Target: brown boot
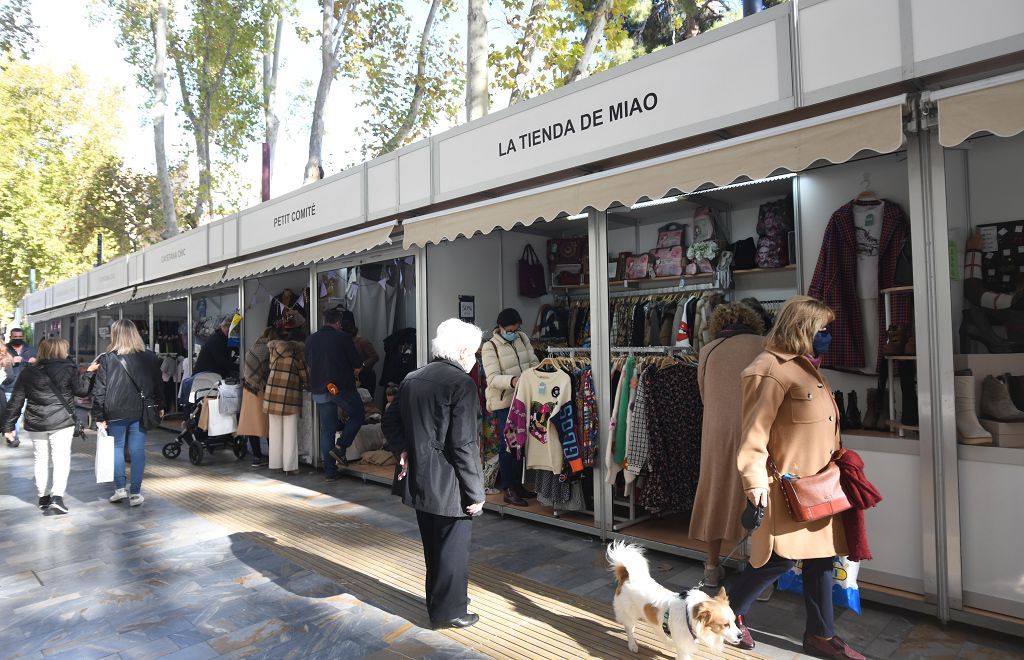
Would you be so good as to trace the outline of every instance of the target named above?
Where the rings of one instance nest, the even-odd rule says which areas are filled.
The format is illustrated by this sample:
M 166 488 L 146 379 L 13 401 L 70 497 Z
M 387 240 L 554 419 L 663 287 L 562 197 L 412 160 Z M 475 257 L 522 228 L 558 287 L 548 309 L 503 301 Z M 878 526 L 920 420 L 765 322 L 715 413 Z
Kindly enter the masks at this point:
M 905 355 L 912 356 L 916 356 L 917 352 L 916 347 L 916 338 L 913 333 L 909 333 L 909 337 L 908 338 L 904 349 L 905 351 Z
M 520 496 L 514 488 L 507 488 L 504 492 L 504 502 L 509 505 L 527 507 L 528 503 L 524 498 Z
M 889 356 L 897 356 L 905 354 L 906 342 L 906 332 L 903 326 L 894 324 L 887 329 L 887 340 L 883 350 L 884 355 Z
M 863 418 L 863 428 L 867 430 L 874 430 L 878 422 L 878 390 L 875 388 L 868 388 L 866 395 L 866 409 Z

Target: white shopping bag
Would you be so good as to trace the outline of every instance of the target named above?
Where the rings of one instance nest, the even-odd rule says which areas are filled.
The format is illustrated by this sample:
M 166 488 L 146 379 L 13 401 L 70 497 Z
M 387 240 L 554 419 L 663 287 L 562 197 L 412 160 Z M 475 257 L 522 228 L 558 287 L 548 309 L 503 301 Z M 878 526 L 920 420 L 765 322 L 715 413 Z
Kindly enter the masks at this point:
M 211 437 L 221 436 L 234 433 L 237 428 L 237 419 L 235 415 L 222 413 L 220 406 L 220 402 L 218 398 L 209 397 L 204 400 L 204 405 L 209 406 L 209 413 L 207 433 Z
M 97 439 L 95 463 L 95 474 L 97 483 L 106 483 L 114 481 L 114 439 L 104 428 L 98 428 L 97 433 Z

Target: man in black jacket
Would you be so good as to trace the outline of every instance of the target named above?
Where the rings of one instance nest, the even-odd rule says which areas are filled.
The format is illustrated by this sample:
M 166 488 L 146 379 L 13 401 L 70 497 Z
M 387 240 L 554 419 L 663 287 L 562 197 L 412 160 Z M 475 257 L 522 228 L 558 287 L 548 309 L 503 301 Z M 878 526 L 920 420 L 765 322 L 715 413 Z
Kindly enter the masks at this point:
M 391 449 L 399 459 L 400 469 L 395 486 L 406 504 L 416 509 L 426 564 L 426 604 L 432 625 L 437 628 L 472 626 L 480 619 L 477 614 L 468 613 L 468 568 L 472 518 L 482 511 L 485 497 L 479 441 L 479 403 L 476 385 L 468 374 L 475 363 L 482 336 L 481 328 L 450 318 L 441 324 L 433 343 L 434 361 L 409 375 L 401 383 L 397 398 L 384 415 L 382 429 Z
M 210 372 L 219 374 L 223 379 L 235 374 L 237 369 L 228 340 L 231 324 L 231 318 L 225 318 L 210 338 L 203 344 L 195 364 L 194 373 Z
M 361 359 L 356 350 L 352 336 L 342 330 L 342 312 L 338 309 L 328 309 L 324 315 L 324 327 L 306 339 L 306 356 L 310 371 L 310 386 L 313 401 L 317 407 L 320 429 L 320 441 L 326 480 L 331 481 L 338 479 L 336 465 L 347 466 L 346 452 L 364 423 L 364 409 L 362 400 L 356 389 L 356 379 L 360 371 Z M 336 441 L 339 424 L 339 408 L 345 412 L 347 419 L 340 436 Z

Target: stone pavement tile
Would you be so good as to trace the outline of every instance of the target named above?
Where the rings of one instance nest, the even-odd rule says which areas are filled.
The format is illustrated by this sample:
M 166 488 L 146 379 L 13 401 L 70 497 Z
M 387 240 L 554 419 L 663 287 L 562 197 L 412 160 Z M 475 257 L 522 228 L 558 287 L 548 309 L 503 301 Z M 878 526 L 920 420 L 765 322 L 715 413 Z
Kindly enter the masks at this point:
M 1020 644 L 1013 648 L 998 648 L 991 646 L 983 645 L 968 641 L 963 644 L 960 651 L 956 657 L 957 660 L 1004 660 L 1024 657 L 1024 644 Z
M 869 657 L 883 659 L 892 657 L 904 640 L 914 628 L 913 624 L 905 618 L 900 616 L 894 616 L 869 645 L 860 650 Z
M 864 649 L 870 646 L 893 620 L 893 615 L 885 611 L 862 607 L 862 613 L 858 615 L 850 609 L 836 609 L 835 633 L 856 649 Z
M 168 637 L 162 637 L 147 643 L 120 652 L 119 656 L 125 660 L 147 660 L 172 654 L 179 651 L 178 647 Z
M 895 660 L 914 659 L 955 659 L 967 640 L 964 631 L 952 628 L 942 629 L 935 627 L 918 625 L 913 628 L 905 638 L 898 648 L 890 657 Z
M 205 642 L 201 642 L 193 645 L 182 648 L 175 652 L 162 656 L 162 660 L 210 660 L 219 656 L 217 652 Z

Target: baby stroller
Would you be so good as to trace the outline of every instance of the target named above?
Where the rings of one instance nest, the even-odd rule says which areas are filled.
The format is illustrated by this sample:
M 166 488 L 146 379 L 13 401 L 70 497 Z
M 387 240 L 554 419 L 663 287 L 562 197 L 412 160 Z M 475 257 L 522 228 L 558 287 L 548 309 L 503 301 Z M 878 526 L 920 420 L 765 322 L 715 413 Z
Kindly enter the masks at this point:
M 238 460 L 245 457 L 248 452 L 246 438 L 236 437 L 233 433 L 211 436 L 199 426 L 204 406 L 209 405 L 209 397 L 217 398 L 222 380 L 219 374 L 208 372 L 203 372 L 194 375 L 191 382 L 191 389 L 183 406 L 185 417 L 182 431 L 175 440 L 166 444 L 162 450 L 164 457 L 171 459 L 176 458 L 181 452 L 183 445 L 188 445 L 189 460 L 194 465 L 200 465 L 206 453 L 212 453 L 220 449 L 231 449 Z

